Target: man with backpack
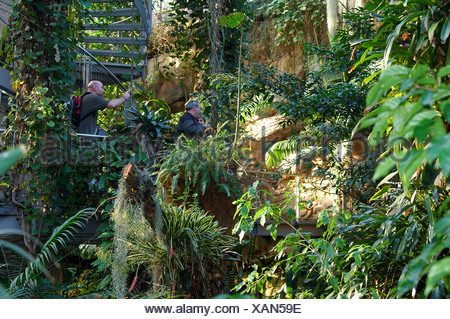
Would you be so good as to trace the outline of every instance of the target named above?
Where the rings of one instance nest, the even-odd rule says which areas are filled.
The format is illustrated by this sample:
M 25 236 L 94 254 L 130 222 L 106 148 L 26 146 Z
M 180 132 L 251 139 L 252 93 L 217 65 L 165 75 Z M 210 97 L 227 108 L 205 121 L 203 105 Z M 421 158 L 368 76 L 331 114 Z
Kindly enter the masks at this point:
M 98 111 L 106 108 L 111 109 L 116 108 L 130 98 L 130 93 L 131 89 L 127 91 L 120 97 L 113 100 L 107 100 L 103 98 L 104 91 L 103 84 L 99 81 L 94 80 L 88 84 L 87 91 L 81 98 L 80 107 L 80 120 L 75 132 L 79 133 L 95 135 L 105 135 L 104 131 L 97 125 Z

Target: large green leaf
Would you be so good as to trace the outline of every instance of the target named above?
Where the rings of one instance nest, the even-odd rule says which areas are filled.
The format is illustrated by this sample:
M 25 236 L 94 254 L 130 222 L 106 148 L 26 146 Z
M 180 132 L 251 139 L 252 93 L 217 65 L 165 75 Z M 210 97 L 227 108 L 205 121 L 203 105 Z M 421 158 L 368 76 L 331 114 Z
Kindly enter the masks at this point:
M 440 37 L 442 42 L 445 42 L 449 36 L 450 34 L 450 15 L 449 15 L 444 23 L 444 25 L 442 27 Z
M 385 185 L 382 189 L 374 194 L 370 199 L 370 200 L 374 200 L 382 197 L 382 195 L 389 191 L 389 190 L 391 187 L 391 185 Z
M 428 35 L 430 42 L 433 39 L 434 35 L 434 33 L 436 29 L 440 22 L 438 20 L 436 23 L 435 21 L 429 29 L 428 31 Z
M 4 152 L 0 154 L 0 175 L 1 175 L 7 170 L 24 156 L 27 152 L 27 151 L 24 145 L 19 146 L 12 149 Z
M 394 44 L 396 40 L 400 34 L 401 30 L 405 24 L 422 15 L 427 11 L 419 11 L 421 12 L 416 12 L 412 13 L 409 15 L 395 27 L 394 31 L 388 36 L 387 43 L 384 56 L 384 66 L 387 67 L 388 65 L 390 53 Z
M 388 157 L 384 159 L 379 163 L 374 173 L 373 180 L 377 180 L 389 174 L 396 163 L 391 157 Z
M 425 291 L 425 295 L 427 295 L 437 286 L 439 281 L 443 280 L 448 282 L 450 278 L 450 257 L 446 257 L 442 259 L 433 263 L 428 273 L 426 287 Z
M 448 65 L 442 68 L 438 71 L 437 76 L 439 78 L 441 78 L 450 74 L 450 65 Z
M 426 157 L 426 151 L 422 150 L 416 150 L 410 152 L 406 155 L 405 159 L 401 160 L 400 164 L 398 165 L 399 173 L 400 178 L 405 188 L 408 189 L 410 184 L 410 180 L 413 175 L 422 164 Z
M 429 163 L 437 158 L 439 158 L 438 164 L 443 170 L 445 176 L 450 176 L 450 156 L 447 154 L 450 154 L 450 133 L 442 137 L 435 139 L 433 139 L 429 146 L 427 150 L 427 159 Z
M 234 12 L 226 16 L 221 17 L 219 20 L 219 24 L 223 26 L 227 26 L 233 28 L 235 28 L 241 25 L 241 23 L 244 19 L 245 15 L 241 12 Z

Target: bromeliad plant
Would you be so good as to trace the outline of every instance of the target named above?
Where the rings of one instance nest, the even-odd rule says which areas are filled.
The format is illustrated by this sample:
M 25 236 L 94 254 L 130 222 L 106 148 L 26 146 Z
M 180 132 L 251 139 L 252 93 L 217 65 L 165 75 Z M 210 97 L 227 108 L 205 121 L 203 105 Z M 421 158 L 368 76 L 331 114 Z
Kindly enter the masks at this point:
M 150 226 L 146 224 L 136 223 L 130 229 L 130 236 L 127 241 L 128 257 L 128 263 L 132 266 L 143 267 L 152 274 L 153 286 L 153 292 L 164 290 L 170 291 L 172 296 L 183 295 L 200 298 L 210 297 L 212 283 L 210 274 L 221 265 L 227 253 L 231 252 L 233 240 L 231 237 L 224 235 L 224 229 L 218 226 L 212 216 L 197 208 L 177 207 L 168 204 L 163 206 L 162 223 L 161 228 L 151 237 L 141 236 L 150 233 L 140 228 Z

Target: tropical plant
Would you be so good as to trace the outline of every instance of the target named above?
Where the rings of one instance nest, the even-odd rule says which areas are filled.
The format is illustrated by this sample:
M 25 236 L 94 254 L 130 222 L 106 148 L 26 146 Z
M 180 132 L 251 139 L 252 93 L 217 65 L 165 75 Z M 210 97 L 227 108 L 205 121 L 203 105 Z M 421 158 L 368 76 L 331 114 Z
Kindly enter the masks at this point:
M 362 56 L 366 56 L 365 49 L 360 44 L 365 42 L 367 38 L 374 36 L 374 27 L 373 20 L 367 12 L 361 8 L 352 12 L 344 13 L 344 28 L 336 30 L 334 38 L 328 43 L 321 45 L 314 45 L 310 43 L 305 43 L 303 52 L 316 64 L 320 65 L 317 75 L 326 83 L 349 82 L 359 86 L 363 83 L 362 80 L 366 79 L 380 68 L 378 60 L 382 57 L 378 56 L 379 59 L 374 59 L 377 55 L 371 55 L 371 59 L 367 59 L 361 60 Z
M 264 268 L 256 266 L 237 289 L 244 292 L 265 293 L 265 285 L 270 282 L 273 287 L 280 287 L 272 297 L 307 297 L 360 298 L 423 297 L 444 298 L 448 296 L 448 245 L 447 236 L 449 189 L 446 181 L 449 175 L 448 146 L 448 104 L 449 90 L 447 86 L 449 70 L 442 61 L 447 49 L 433 44 L 440 35 L 444 45 L 448 41 L 447 28 L 447 14 L 442 11 L 437 2 L 419 2 L 413 1 L 400 5 L 392 5 L 385 2 L 377 3 L 384 13 L 383 24 L 373 41 L 359 42 L 368 49 L 350 70 L 354 70 L 367 62 L 384 56 L 389 58 L 389 64 L 401 63 L 407 66 L 393 65 L 381 73 L 379 81 L 374 84 L 370 83 L 379 73 L 372 74 L 365 82 L 373 85 L 366 97 L 367 114 L 361 121 L 360 129 L 372 128 L 369 143 L 384 152 L 380 158 L 372 180 L 365 183 L 375 189 L 373 182 L 378 182 L 381 189 L 369 199 L 365 196 L 357 199 L 350 213 L 323 212 L 317 224 L 328 227 L 322 238 L 312 239 L 295 232 L 279 242 L 273 253 L 278 258 L 271 266 Z M 300 140 L 293 139 L 279 145 L 279 150 L 274 149 L 280 160 L 288 151 L 297 150 Z M 351 180 L 363 175 L 351 173 L 337 182 L 343 190 Z M 359 101 L 358 113 L 348 123 L 347 129 L 351 129 L 361 115 L 364 104 Z M 312 91 L 319 96 L 330 87 L 318 84 Z M 418 39 L 422 42 L 430 41 L 431 47 L 416 46 Z M 404 43 L 412 33 L 416 36 L 412 37 L 410 51 Z M 398 36 L 406 25 L 408 30 L 401 41 Z M 373 172 L 375 165 L 368 168 L 368 173 Z M 305 119 L 311 121 L 311 114 L 306 114 Z M 384 53 L 376 52 L 381 48 L 386 49 Z M 240 224 L 249 228 L 250 223 Z M 387 44 L 382 43 L 386 36 Z
M 303 297 L 326 298 L 390 298 L 403 295 L 422 282 L 421 275 L 431 269 L 425 261 L 435 259 L 438 254 L 444 254 L 446 233 L 437 235 L 432 246 L 421 254 L 422 249 L 430 240 L 430 225 L 433 224 L 431 206 L 426 207 L 425 202 L 431 203 L 429 198 L 420 199 L 424 206 L 415 203 L 408 198 L 400 209 L 398 202 L 394 200 L 387 211 L 382 206 L 385 202 L 380 200 L 380 207 L 359 205 L 353 214 L 348 213 L 332 214 L 326 211 L 319 217 L 318 226 L 325 226 L 326 230 L 322 238 L 314 239 L 304 235 L 298 230 L 278 241 L 272 252 L 276 259 L 272 265 L 261 268 L 255 265 L 243 282 L 235 288 L 239 291 L 262 294 L 266 297 L 285 297 L 294 298 Z M 435 272 L 443 269 L 445 262 L 436 262 L 430 281 L 428 295 L 433 290 L 434 295 L 440 298 L 445 296 L 446 292 L 437 284 L 439 280 L 446 282 L 446 272 Z M 268 296 L 265 287 L 269 282 L 279 289 L 272 290 L 273 294 Z M 278 213 L 264 210 L 268 219 Z M 248 224 L 241 224 L 237 230 L 248 230 Z M 446 221 L 435 225 L 440 230 Z M 403 280 L 397 289 L 398 280 L 403 276 Z M 241 208 L 241 216 L 246 217 L 245 211 Z M 444 205 L 434 209 L 443 210 Z
M 369 1 L 364 9 L 380 22 L 376 36 L 372 38 L 367 38 L 360 44 L 367 49 L 361 59 L 355 66 L 368 60 L 382 57 L 384 67 L 397 64 L 412 67 L 419 63 L 427 65 L 433 70 L 437 70 L 449 63 L 448 46 L 450 32 L 449 3 L 444 0 L 408 1 L 404 3 L 393 3 L 384 1 Z M 364 80 L 367 83 L 380 74 L 380 70 Z
M 423 65 L 419 65 L 413 69 L 402 66 L 393 66 L 385 70 L 380 77 L 380 81 L 371 88 L 367 97 L 367 104 L 371 106 L 380 105 L 362 119 L 360 128 L 374 126 L 368 142 L 372 145 L 376 145 L 382 142 L 386 133 L 388 146 L 385 155 L 384 161 L 379 164 L 375 172 L 374 179 L 378 179 L 387 175 L 394 166 L 396 166 L 403 185 L 406 191 L 411 183 L 411 178 L 422 176 L 422 179 L 426 178 L 427 171 L 418 172 L 424 163 L 430 165 L 435 171 L 441 169 L 446 177 L 450 175 L 450 159 L 446 154 L 450 153 L 449 145 L 450 134 L 448 128 L 450 100 L 449 87 L 445 81 L 450 72 L 450 66 L 442 68 L 436 74 Z M 393 94 L 383 98 L 386 92 Z M 437 176 L 435 173 L 432 182 Z
M 300 99 L 303 95 L 304 89 L 304 81 L 297 75 L 293 75 L 285 72 L 281 73 L 274 69 L 261 64 L 254 63 L 249 65 L 243 65 L 240 83 L 238 77 L 230 73 L 223 73 L 210 77 L 210 89 L 200 94 L 196 94 L 203 104 L 206 112 L 211 113 L 214 106 L 217 112 L 216 123 L 232 123 L 236 120 L 238 95 L 238 89 L 242 96 L 239 100 L 240 102 L 239 121 L 244 123 L 253 115 L 265 113 L 273 114 L 279 105 L 294 103 Z M 236 122 L 234 129 L 229 126 L 222 126 L 222 129 L 236 132 Z
M 297 1 L 271 0 L 266 6 L 266 14 L 275 18 L 275 26 L 277 30 L 277 35 L 275 39 L 276 46 L 283 45 L 287 46 L 297 43 L 304 43 L 309 35 L 317 46 L 320 44 L 322 40 L 320 34 L 317 30 L 322 25 L 326 15 L 325 9 L 326 5 L 323 1 L 317 0 Z
M 6 276 L 2 276 L 2 281 L 0 284 L 0 299 L 19 298 L 24 296 L 26 289 L 21 289 L 13 292 L 9 290 L 10 281 L 13 279 L 9 275 L 8 270 L 11 265 L 6 257 L 6 253 L 8 250 L 16 254 L 31 263 L 34 262 L 34 258 L 26 251 L 18 245 L 14 244 L 0 238 L 0 249 L 2 253 L 5 264 L 0 264 L 0 268 L 6 268 Z M 47 273 L 45 268 L 42 267 L 38 269 L 43 273 Z
M 57 259 L 57 257 L 63 250 L 67 250 L 71 239 L 76 233 L 84 228 L 87 222 L 94 212 L 94 209 L 87 208 L 79 212 L 54 229 L 53 233 L 47 241 L 43 244 L 39 253 L 36 257 L 32 257 L 22 249 L 6 242 L 2 241 L 2 247 L 6 247 L 12 249 L 28 259 L 30 262 L 23 272 L 9 282 L 8 294 L 17 298 L 24 298 L 39 297 L 34 294 L 40 290 L 36 288 L 47 280 L 50 281 L 54 280 L 49 269 Z
M 239 130 L 240 106 L 241 96 L 240 91 L 241 93 L 241 82 L 242 62 L 242 58 L 243 36 L 244 36 L 243 27 L 242 27 L 245 16 L 242 12 L 234 12 L 229 15 L 221 18 L 218 22 L 223 26 L 227 26 L 233 28 L 239 27 L 241 36 L 240 37 L 239 53 L 238 64 L 238 90 L 237 94 L 236 115 L 236 124 L 234 142 L 235 143 L 237 142 Z
M 0 176 L 4 174 L 8 169 L 23 157 L 26 153 L 26 149 L 22 144 L 20 146 L 10 150 L 0 153 Z M 0 249 L 5 257 L 4 249 L 9 249 L 16 252 L 26 258 L 30 261 L 33 261 L 33 257 L 20 247 L 18 246 L 3 240 L 4 239 L 0 239 Z M 0 282 L 0 299 L 11 298 L 18 295 L 10 294 L 3 286 Z M 0 269 L 4 267 L 4 265 L 0 265 Z
M 204 194 L 208 187 L 212 185 L 231 197 L 239 196 L 240 192 L 240 187 L 231 173 L 227 168 L 230 161 L 238 156 L 239 151 L 234 149 L 233 145 L 229 140 L 226 132 L 222 131 L 220 126 L 215 136 L 208 136 L 202 140 L 180 138 L 177 143 L 177 147 L 169 154 L 159 166 L 159 171 L 155 173 L 157 177 L 156 183 L 168 186 L 166 190 L 170 190 L 173 195 L 177 189 L 178 196 L 183 193 L 190 194 Z
M 135 223 L 130 232 L 130 237 L 127 242 L 128 254 L 128 260 L 132 265 L 143 267 L 153 274 L 154 287 L 161 285 L 171 292 L 171 296 L 182 295 L 190 295 L 196 297 L 210 297 L 212 281 L 211 274 L 215 268 L 219 268 L 227 253 L 231 252 L 233 239 L 224 235 L 224 229 L 219 227 L 217 222 L 213 221 L 213 216 L 209 215 L 195 207 L 175 207 L 170 205 L 163 205 L 162 226 L 153 239 L 141 236 L 146 233 L 138 230 L 143 226 Z
M 149 107 L 143 103 L 142 107 L 143 111 L 142 112 L 132 112 L 133 116 L 132 121 L 135 126 L 136 132 L 140 132 L 146 135 L 149 141 L 155 141 L 162 138 L 164 134 L 169 132 L 171 128 L 167 123 L 171 120 L 163 114 L 158 115 L 158 112 L 150 112 Z
M 217 70 L 230 70 L 235 69 L 236 65 L 237 49 L 239 46 L 240 33 L 231 29 L 217 28 L 218 18 L 229 14 L 233 12 L 245 12 L 247 9 L 246 1 L 229 1 L 217 0 L 208 2 L 197 0 L 192 1 L 188 0 L 177 0 L 170 3 L 171 8 L 169 24 L 172 26 L 171 36 L 175 38 L 174 44 L 176 49 L 173 53 L 174 57 L 179 58 L 189 63 L 192 70 L 210 70 L 212 63 L 218 63 Z M 191 51 L 192 46 L 196 48 L 196 51 Z
M 74 167 L 66 162 L 66 155 L 72 155 L 69 144 L 70 137 L 70 126 L 64 111 L 63 103 L 68 100 L 75 79 L 72 73 L 75 68 L 75 60 L 76 54 L 74 50 L 78 33 L 73 20 L 74 16 L 68 14 L 73 1 L 32 1 L 25 0 L 12 2 L 13 13 L 4 33 L 4 53 L 6 64 L 14 65 L 12 87 L 17 93 L 11 106 L 14 111 L 10 113 L 6 121 L 8 129 L 4 136 L 10 146 L 23 144 L 28 148 L 27 159 L 19 163 L 9 173 L 5 182 L 10 188 L 13 198 L 19 198 L 18 193 L 23 194 L 23 201 L 13 201 L 20 220 L 26 230 L 25 237 L 31 232 L 31 221 L 41 221 L 40 225 L 54 225 L 57 215 L 63 207 L 73 215 L 74 199 L 79 200 L 81 194 L 73 191 L 73 185 L 68 181 L 73 177 Z M 38 254 L 36 243 L 25 238 L 25 243 L 30 253 Z M 61 205 L 61 200 L 66 195 L 67 205 Z M 37 228 L 37 233 L 45 232 L 49 229 Z
M 447 255 L 450 248 L 449 240 L 450 220 L 450 211 L 447 211 L 443 218 L 435 222 L 432 232 L 432 236 L 431 241 L 416 258 L 411 261 L 404 270 L 400 279 L 398 289 L 399 296 L 409 295 L 421 297 L 444 298 L 449 298 L 450 289 L 449 282 L 450 271 L 449 270 L 450 256 Z M 423 287 L 424 278 L 426 275 L 426 283 L 425 290 L 418 291 L 419 285 Z M 445 200 L 448 202 L 450 197 Z
M 288 223 L 295 219 L 295 213 L 292 208 L 287 205 L 290 200 L 287 193 L 285 204 L 281 207 L 270 202 L 271 194 L 267 191 L 263 189 L 259 189 L 259 181 L 256 181 L 239 199 L 235 201 L 237 207 L 235 215 L 239 217 L 239 219 L 235 225 L 233 231 L 234 234 L 239 233 L 239 237 L 241 242 L 245 236 L 253 231 L 256 223 L 260 223 L 262 227 L 267 224 L 266 228 L 269 232 L 275 241 L 277 237 L 277 227 L 282 223 Z M 299 208 L 303 208 L 301 204 Z M 292 227 L 294 231 L 296 227 Z
M 337 152 L 339 148 L 343 149 L 341 144 L 350 134 L 349 130 L 339 123 L 323 123 L 307 127 L 302 131 L 292 135 L 285 140 L 274 143 L 269 150 L 266 159 L 266 164 L 268 168 L 275 168 L 280 166 L 282 162 L 291 159 L 288 164 L 290 169 L 294 165 L 299 165 L 302 160 L 306 160 L 309 162 L 318 157 L 331 161 L 334 159 L 333 164 L 339 161 Z

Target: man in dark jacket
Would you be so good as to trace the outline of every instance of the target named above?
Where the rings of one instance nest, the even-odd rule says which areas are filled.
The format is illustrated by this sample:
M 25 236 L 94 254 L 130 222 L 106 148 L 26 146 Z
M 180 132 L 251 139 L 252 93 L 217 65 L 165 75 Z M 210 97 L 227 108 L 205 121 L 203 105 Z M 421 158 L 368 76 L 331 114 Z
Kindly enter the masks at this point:
M 178 139 L 179 136 L 183 134 L 186 137 L 191 139 L 197 137 L 203 136 L 204 131 L 206 127 L 200 124 L 198 120 L 202 112 L 201 107 L 198 101 L 193 100 L 186 103 L 186 111 L 181 117 L 175 129 L 175 139 Z

